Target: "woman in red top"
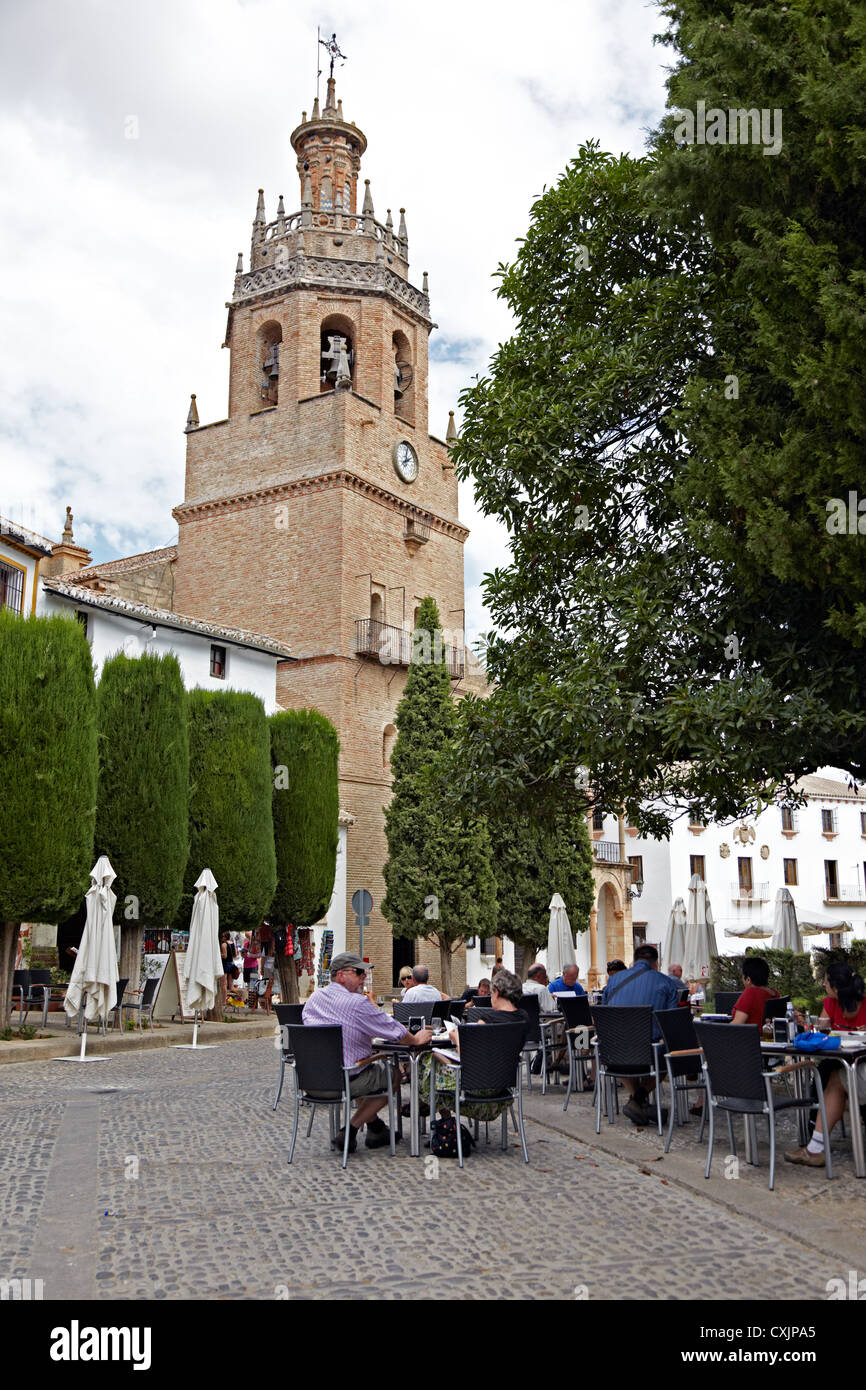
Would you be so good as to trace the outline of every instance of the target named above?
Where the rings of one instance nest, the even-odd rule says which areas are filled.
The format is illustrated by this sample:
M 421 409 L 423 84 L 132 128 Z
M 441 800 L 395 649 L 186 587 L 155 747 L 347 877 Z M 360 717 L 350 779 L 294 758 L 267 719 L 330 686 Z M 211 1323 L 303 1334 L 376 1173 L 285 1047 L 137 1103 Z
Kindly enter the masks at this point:
M 818 1023 L 819 1029 L 830 1027 L 838 1031 L 850 1031 L 866 1027 L 866 988 L 863 980 L 846 962 L 835 962 L 826 969 L 825 983 L 828 993 L 823 1002 L 823 1011 Z M 827 1123 L 827 1137 L 822 1132 L 820 1114 L 817 1118 L 812 1138 L 806 1147 L 786 1152 L 785 1157 L 787 1161 L 807 1166 L 824 1167 L 825 1144 L 844 1111 L 847 1100 L 847 1071 L 837 1064 L 824 1086 L 824 1094 Z M 859 1118 L 852 1121 L 859 1124 Z
M 732 1020 L 734 1024 L 752 1024 L 761 1027 L 763 1023 L 765 1002 L 771 998 L 779 998 L 777 990 L 766 987 L 769 976 L 769 965 L 762 957 L 745 957 L 741 969 L 746 987 L 734 1005 Z

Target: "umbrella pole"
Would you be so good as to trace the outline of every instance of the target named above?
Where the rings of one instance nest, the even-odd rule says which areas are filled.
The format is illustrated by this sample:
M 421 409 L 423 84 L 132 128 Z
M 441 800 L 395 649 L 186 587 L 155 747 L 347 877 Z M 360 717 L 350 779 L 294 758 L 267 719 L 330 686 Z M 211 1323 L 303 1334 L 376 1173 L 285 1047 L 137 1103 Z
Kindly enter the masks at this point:
M 192 1047 L 197 1048 L 197 1035 L 199 1015 L 199 1011 L 194 1011 L 194 1026 Z
M 220 1045 L 217 1044 L 197 1044 L 197 1034 L 199 1019 L 203 1015 L 203 1011 L 195 1009 L 193 1013 L 194 1025 L 192 1042 L 188 1044 L 172 1044 L 172 1047 L 187 1050 L 208 1050 Z
M 81 1061 L 85 1060 L 87 1034 L 86 1027 L 86 1021 L 85 1026 L 82 1031 L 81 1042 L 81 1047 L 79 1059 Z

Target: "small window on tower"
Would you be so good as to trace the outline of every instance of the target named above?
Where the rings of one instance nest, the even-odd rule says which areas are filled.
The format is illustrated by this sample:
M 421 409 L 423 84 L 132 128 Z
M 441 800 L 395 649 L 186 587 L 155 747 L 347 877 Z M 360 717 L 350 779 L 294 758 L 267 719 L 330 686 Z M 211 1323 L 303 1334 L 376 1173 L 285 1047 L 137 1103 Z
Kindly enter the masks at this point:
M 282 339 L 282 330 L 279 323 L 270 320 L 260 328 L 257 335 L 258 351 L 257 355 L 260 368 L 260 395 L 263 407 L 277 406 L 279 396 L 279 358 Z
M 350 320 L 340 315 L 333 315 L 324 320 L 321 326 L 320 339 L 320 392 L 352 387 L 355 376 L 355 362 L 353 345 L 354 327 Z

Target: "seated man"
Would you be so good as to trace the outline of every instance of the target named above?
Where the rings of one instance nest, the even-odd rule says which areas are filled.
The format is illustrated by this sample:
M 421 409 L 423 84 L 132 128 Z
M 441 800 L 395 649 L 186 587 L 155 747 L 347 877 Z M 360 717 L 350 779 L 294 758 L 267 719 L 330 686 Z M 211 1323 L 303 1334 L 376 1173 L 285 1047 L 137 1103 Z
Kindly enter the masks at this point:
M 572 992 L 578 995 L 584 995 L 586 991 L 579 982 L 578 977 L 579 973 L 578 968 L 574 963 L 564 967 L 560 976 L 549 985 L 549 991 L 553 994 L 560 992 Z
M 394 1019 L 376 1008 L 362 992 L 367 969 L 358 955 L 346 952 L 333 956 L 330 967 L 331 984 L 313 993 L 304 1006 L 303 1021 L 305 1026 L 341 1026 L 343 1031 L 343 1060 L 345 1066 L 358 1069 L 351 1078 L 350 1093 L 358 1102 L 350 1121 L 349 1152 L 356 1150 L 358 1131 L 367 1123 L 366 1148 L 377 1148 L 389 1143 L 389 1128 L 376 1116 L 387 1103 L 386 1095 L 364 1100 L 364 1096 L 388 1090 L 387 1061 L 378 1061 L 362 1066 L 374 1050 L 372 1039 L 376 1037 L 405 1042 L 411 1046 L 423 1045 L 432 1039 L 432 1030 L 424 1029 L 413 1035 Z M 342 1147 L 345 1140 L 344 1128 L 337 1136 L 337 1146 Z
M 644 944 L 634 950 L 634 964 L 627 970 L 615 973 L 603 991 L 602 1006 L 648 1006 L 655 1010 L 675 1009 L 678 1005 L 679 989 L 672 979 L 658 971 L 658 952 L 652 945 Z M 631 1097 L 622 1110 L 636 1125 L 643 1126 L 654 1122 L 655 1115 L 649 1104 L 649 1095 L 655 1086 L 654 1076 L 642 1078 L 621 1078 Z M 661 1039 L 661 1032 L 653 1019 L 653 1040 Z
M 531 966 L 523 986 L 523 993 L 537 994 L 539 999 L 540 1012 L 556 1016 L 559 1012 L 555 1001 L 552 997 L 546 969 L 541 963 Z
M 479 982 L 477 986 L 467 986 L 464 990 L 461 996 L 462 1000 L 470 1001 L 478 996 L 489 998 L 491 994 L 491 981 L 487 978 L 482 978 Z
M 417 965 L 413 967 L 412 974 L 414 983 L 406 990 L 403 996 L 403 1002 L 409 1003 L 418 1002 L 438 1002 L 442 1000 L 443 996 L 437 989 L 429 984 L 429 968 L 425 965 Z

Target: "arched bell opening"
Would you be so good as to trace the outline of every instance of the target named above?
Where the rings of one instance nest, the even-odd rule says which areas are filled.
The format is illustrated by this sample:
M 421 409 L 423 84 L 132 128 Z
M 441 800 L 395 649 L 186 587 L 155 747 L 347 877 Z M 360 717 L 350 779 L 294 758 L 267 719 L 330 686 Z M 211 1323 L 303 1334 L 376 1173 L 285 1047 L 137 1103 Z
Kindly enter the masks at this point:
M 392 334 L 392 349 L 394 360 L 394 403 L 395 415 L 411 424 L 415 423 L 414 368 L 409 340 L 403 332 L 398 330 Z
M 282 339 L 282 327 L 277 321 L 268 321 L 259 328 L 257 334 L 257 359 L 260 376 L 260 395 L 263 406 L 277 406 L 279 397 L 279 358 Z
M 323 320 L 320 330 L 320 391 L 325 392 L 335 389 L 351 388 L 355 375 L 354 343 L 356 336 L 355 327 L 351 320 L 342 315 L 331 315 Z

